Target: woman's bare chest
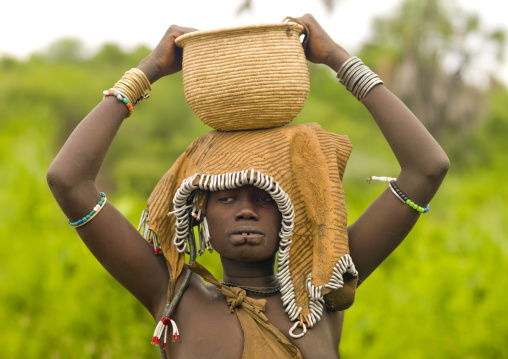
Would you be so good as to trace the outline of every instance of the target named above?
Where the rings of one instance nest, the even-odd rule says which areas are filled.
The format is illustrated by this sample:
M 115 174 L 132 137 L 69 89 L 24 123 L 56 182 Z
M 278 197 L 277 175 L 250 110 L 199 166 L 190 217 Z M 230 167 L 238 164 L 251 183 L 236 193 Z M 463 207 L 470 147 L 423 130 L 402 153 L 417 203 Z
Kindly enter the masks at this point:
M 252 331 L 247 330 L 246 334 L 236 311 L 242 311 L 241 307 L 231 309 L 225 297 L 218 293 L 211 295 L 190 290 L 184 296 L 173 316 L 179 328 L 181 341 L 168 344 L 168 358 L 241 358 L 244 350 L 245 336 L 252 335 Z M 268 298 L 264 312 L 271 326 L 285 335 L 288 341 L 301 350 L 305 358 L 329 358 L 338 357 L 337 349 L 338 341 L 328 329 L 328 320 L 319 324 L 307 333 L 303 338 L 297 339 L 291 338 L 288 334 L 293 323 L 289 321 L 279 297 Z M 342 326 L 342 321 L 335 324 Z
M 242 328 L 235 312 L 231 310 L 227 303 L 226 298 L 217 294 L 211 296 L 207 293 L 203 294 L 198 291 L 187 290 L 181 300 L 172 317 L 178 326 L 180 334 L 180 342 L 168 343 L 168 358 L 205 358 L 210 359 L 231 358 L 241 358 L 243 349 L 243 333 Z

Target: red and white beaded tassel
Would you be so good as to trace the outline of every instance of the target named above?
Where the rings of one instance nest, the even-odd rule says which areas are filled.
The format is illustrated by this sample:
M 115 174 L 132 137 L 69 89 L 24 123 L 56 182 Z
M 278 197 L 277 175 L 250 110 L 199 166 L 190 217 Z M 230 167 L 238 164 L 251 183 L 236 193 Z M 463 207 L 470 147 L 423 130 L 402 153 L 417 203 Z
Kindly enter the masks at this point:
M 174 321 L 168 317 L 163 317 L 159 322 L 155 330 L 152 342 L 153 345 L 158 345 L 163 335 L 164 335 L 163 348 L 166 348 L 168 328 L 170 323 L 172 325 L 173 333 L 173 343 L 177 340 L 180 341 L 179 331 Z
M 145 238 L 154 248 L 154 254 L 162 254 L 161 243 L 157 236 L 153 231 L 149 229 L 148 220 L 149 222 L 149 213 L 146 209 L 142 213 L 137 231 L 143 236 L 141 237 Z

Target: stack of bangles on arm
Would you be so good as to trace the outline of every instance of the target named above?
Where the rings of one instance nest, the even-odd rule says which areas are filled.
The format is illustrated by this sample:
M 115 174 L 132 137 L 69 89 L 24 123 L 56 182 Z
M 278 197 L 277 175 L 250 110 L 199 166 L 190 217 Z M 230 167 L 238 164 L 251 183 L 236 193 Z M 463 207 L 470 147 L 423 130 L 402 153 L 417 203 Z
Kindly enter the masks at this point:
M 373 88 L 378 85 L 383 83 L 379 76 L 368 67 L 357 57 L 352 57 L 345 61 L 337 73 L 337 77 L 339 80 L 359 101 L 364 99 Z
M 101 197 L 97 204 L 92 210 L 89 214 L 78 220 L 72 223 L 69 219 L 68 221 L 69 223 L 72 227 L 77 228 L 82 226 L 86 224 L 94 218 L 102 209 L 107 201 L 107 198 L 104 192 L 101 192 Z
M 146 91 L 151 89 L 150 83 L 145 74 L 140 70 L 136 68 L 132 68 L 131 70 L 127 71 L 121 79 L 111 89 L 103 91 L 104 97 L 110 96 L 114 96 L 121 102 L 125 104 L 129 112 L 128 116 L 129 118 L 132 113 L 134 106 L 141 101 L 149 97 L 149 95 Z

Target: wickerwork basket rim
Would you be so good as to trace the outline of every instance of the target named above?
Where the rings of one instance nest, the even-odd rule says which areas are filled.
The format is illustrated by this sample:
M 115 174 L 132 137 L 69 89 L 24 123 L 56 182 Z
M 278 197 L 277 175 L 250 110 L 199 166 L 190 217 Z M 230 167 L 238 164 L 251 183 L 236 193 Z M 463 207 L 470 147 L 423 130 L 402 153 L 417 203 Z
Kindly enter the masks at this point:
M 229 33 L 233 35 L 240 32 L 244 32 L 247 30 L 278 30 L 286 28 L 297 30 L 301 34 L 304 30 L 303 26 L 295 22 L 288 22 L 267 23 L 244 25 L 237 26 L 195 31 L 184 34 L 180 36 L 175 39 L 175 44 L 183 49 L 187 43 L 192 39 L 207 36 L 215 36 Z

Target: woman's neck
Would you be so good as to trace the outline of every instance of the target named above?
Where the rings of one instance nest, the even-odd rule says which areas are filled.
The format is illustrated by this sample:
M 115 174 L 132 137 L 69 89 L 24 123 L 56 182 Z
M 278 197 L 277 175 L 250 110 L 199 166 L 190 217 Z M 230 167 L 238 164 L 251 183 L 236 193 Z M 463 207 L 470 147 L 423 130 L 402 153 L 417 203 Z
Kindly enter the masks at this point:
M 274 270 L 275 258 L 270 258 L 261 262 L 250 263 L 242 262 L 221 257 L 221 260 L 223 268 L 223 282 L 234 283 L 243 286 L 255 288 L 270 288 L 278 286 L 278 280 Z

